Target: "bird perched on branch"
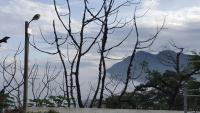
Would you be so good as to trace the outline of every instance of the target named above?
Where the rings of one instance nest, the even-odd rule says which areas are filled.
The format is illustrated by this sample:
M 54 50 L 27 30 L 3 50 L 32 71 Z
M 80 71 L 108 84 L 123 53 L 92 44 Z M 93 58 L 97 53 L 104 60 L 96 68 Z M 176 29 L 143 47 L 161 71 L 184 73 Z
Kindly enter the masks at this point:
M 4 43 L 2 42 L 7 43 L 7 40 L 11 37 L 6 37 L 8 36 L 5 37 L 1 39 L 0 38 L 0 43 Z

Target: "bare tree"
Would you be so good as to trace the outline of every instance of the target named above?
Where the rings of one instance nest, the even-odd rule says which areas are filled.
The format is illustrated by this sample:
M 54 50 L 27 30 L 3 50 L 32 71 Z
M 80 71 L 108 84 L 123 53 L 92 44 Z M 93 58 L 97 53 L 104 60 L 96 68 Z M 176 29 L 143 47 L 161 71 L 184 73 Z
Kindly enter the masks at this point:
M 65 29 L 69 35 L 70 39 L 72 40 L 73 44 L 77 50 L 77 56 L 75 60 L 74 59 L 75 63 L 74 69 L 75 67 L 75 73 L 74 71 L 76 87 L 77 96 L 79 107 L 84 107 L 83 103 L 82 102 L 81 92 L 80 85 L 79 77 L 80 65 L 82 56 L 84 56 L 92 47 L 95 43 L 99 37 L 102 30 L 102 27 L 101 29 L 97 34 L 92 37 L 93 40 L 89 46 L 86 46 L 86 50 L 85 47 L 84 43 L 86 40 L 84 39 L 86 39 L 84 35 L 85 35 L 85 30 L 86 26 L 87 26 L 95 20 L 98 19 L 95 17 L 97 17 L 102 9 L 101 9 L 96 13 L 94 17 L 88 18 L 87 17 L 88 10 L 87 4 L 88 4 L 87 0 L 85 0 L 83 1 L 84 7 L 82 19 L 80 31 L 79 36 L 79 42 L 76 40 L 74 34 L 72 33 L 71 22 L 71 8 L 69 0 L 66 0 L 66 1 L 68 5 L 69 14 L 68 18 L 68 26 L 66 26 L 58 13 L 57 8 L 55 7 L 57 14 L 57 15 L 59 19 L 62 23 Z M 54 0 L 54 4 L 55 2 L 55 0 Z M 55 5 L 56 7 L 56 4 Z
M 134 26 L 136 34 L 136 40 L 135 45 L 132 51 L 133 51 L 131 55 L 130 60 L 128 66 L 128 68 L 126 74 L 126 79 L 125 81 L 123 90 L 122 90 L 120 95 L 119 98 L 119 103 L 121 99 L 124 94 L 125 94 L 128 87 L 129 81 L 130 83 L 132 72 L 131 74 L 132 69 L 131 71 L 134 62 L 133 61 L 135 57 L 136 51 L 139 50 L 143 49 L 148 48 L 152 45 L 157 38 L 159 33 L 163 30 L 165 22 L 165 19 L 164 21 L 160 28 L 157 27 L 157 31 L 153 37 L 149 38 L 146 40 L 140 40 L 138 28 L 137 23 L 137 18 L 139 18 L 143 17 L 146 13 L 145 11 L 144 15 L 140 16 L 136 16 L 137 6 L 135 9 L 134 16 L 133 21 L 134 19 Z
M 60 59 L 62 63 L 64 69 L 65 75 L 66 91 L 68 99 L 69 97 L 69 89 L 70 87 L 71 96 L 73 101 L 75 102 L 73 91 L 74 87 L 76 88 L 77 99 L 78 101 L 79 107 L 84 107 L 82 102 L 80 85 L 79 80 L 79 75 L 81 59 L 85 54 L 89 52 L 89 51 L 96 42 L 100 35 L 102 31 L 102 27 L 100 27 L 100 30 L 95 34 L 91 37 L 87 37 L 85 33 L 86 31 L 86 27 L 93 23 L 94 21 L 98 19 L 97 16 L 101 14 L 100 13 L 102 10 L 102 8 L 99 9 L 96 14 L 92 14 L 90 11 L 89 13 L 90 9 L 88 8 L 88 4 L 87 0 L 85 0 L 82 2 L 84 6 L 83 11 L 83 13 L 81 23 L 81 27 L 79 32 L 77 33 L 73 33 L 73 29 L 71 21 L 72 21 L 72 18 L 70 2 L 69 0 L 66 0 L 67 6 L 67 8 L 69 12 L 66 16 L 68 17 L 67 22 L 67 24 L 64 23 L 64 21 L 58 11 L 56 3 L 56 0 L 54 0 L 55 11 L 56 11 L 58 18 L 67 32 L 67 36 L 66 40 L 62 43 L 57 43 L 63 38 L 58 37 L 56 30 L 55 24 L 53 21 L 53 23 L 55 38 L 54 42 L 48 44 L 54 45 L 54 43 L 57 47 L 57 51 L 53 53 L 43 51 L 38 48 L 34 45 L 33 46 L 42 52 L 50 54 L 59 54 Z M 70 83 L 69 85 L 68 80 L 67 75 L 68 77 L 66 66 L 66 62 L 63 57 L 62 50 L 60 49 L 63 44 L 67 45 L 69 44 L 73 46 L 77 52 L 74 56 L 69 56 L 68 57 L 68 62 L 71 66 L 69 67 L 71 68 L 69 73 L 70 77 Z M 84 43 L 89 39 L 91 43 L 87 43 L 87 45 Z M 90 14 L 94 15 L 90 17 L 92 18 L 88 18 L 89 14 Z M 76 85 L 73 84 L 74 80 L 73 82 L 74 79 Z M 76 39 L 78 36 L 79 38 L 78 40 Z M 68 42 L 65 41 L 68 39 Z M 72 60 L 69 58 L 70 57 L 72 58 Z M 70 102 L 68 102 L 69 104 L 70 106 Z
M 15 98 L 17 103 L 16 106 L 18 106 L 18 108 L 20 108 L 22 104 L 21 103 L 21 86 L 23 85 L 23 81 L 22 77 L 18 76 L 21 74 L 19 73 L 20 69 L 18 68 L 21 68 L 18 64 L 17 58 L 23 50 L 20 50 L 20 45 L 14 54 L 12 58 L 6 57 L 4 59 L 0 64 L 1 68 L 2 68 L 0 72 L 2 76 L 3 82 L 2 81 L 3 85 L 3 88 L 0 90 L 3 91 L 11 96 Z M 21 75 L 23 75 L 22 73 Z
M 111 59 L 113 58 L 109 58 L 108 55 L 112 49 L 116 48 L 119 46 L 128 38 L 132 31 L 132 29 L 131 28 L 129 32 L 125 37 L 124 35 L 124 39 L 117 44 L 108 48 L 106 48 L 107 43 L 109 43 L 107 39 L 112 37 L 111 34 L 113 34 L 116 29 L 120 29 L 126 27 L 127 24 L 131 22 L 132 21 L 128 21 L 122 22 L 118 20 L 118 13 L 121 7 L 128 6 L 132 4 L 137 4 L 130 1 L 127 1 L 119 5 L 115 6 L 115 0 L 110 0 L 108 1 L 104 0 L 103 13 L 104 15 L 101 19 L 100 17 L 100 22 L 101 22 L 103 27 L 102 34 L 102 38 L 100 42 L 98 42 L 100 57 L 98 72 L 99 71 L 98 77 L 98 81 L 97 85 L 93 98 L 91 102 L 90 107 L 93 107 L 94 102 L 96 102 L 97 95 L 98 95 L 100 89 L 100 97 L 98 103 L 98 105 L 99 109 L 102 105 L 103 98 L 105 87 L 105 81 L 107 72 L 105 71 L 107 70 L 106 65 L 105 59 Z M 115 19 L 113 21 L 112 17 L 112 15 Z
M 103 0 L 99 2 L 99 7 L 95 8 L 90 7 L 90 1 L 86 0 L 80 1 L 80 4 L 82 4 L 83 11 L 81 15 L 80 27 L 79 31 L 75 32 L 72 21 L 73 17 L 73 13 L 71 3 L 72 1 L 66 0 L 66 4 L 67 4 L 66 8 L 68 12 L 63 15 L 59 11 L 56 0 L 54 0 L 54 7 L 59 21 L 63 27 L 66 32 L 64 37 L 59 35 L 59 33 L 56 28 L 56 24 L 53 20 L 53 26 L 54 40 L 51 42 L 44 37 L 42 33 L 41 34 L 45 42 L 51 46 L 56 47 L 56 51 L 52 52 L 42 50 L 37 46 L 36 46 L 35 42 L 31 43 L 32 46 L 41 52 L 46 53 L 52 55 L 58 55 L 60 59 L 61 63 L 63 67 L 65 78 L 65 90 L 67 98 L 69 98 L 68 105 L 70 108 L 71 102 L 76 103 L 75 98 L 77 98 L 78 103 L 79 107 L 83 108 L 84 106 L 82 101 L 80 81 L 80 68 L 82 57 L 88 53 L 93 48 L 96 43 L 98 44 L 100 57 L 98 69 L 99 73 L 98 74 L 98 80 L 96 88 L 91 102 L 90 107 L 93 107 L 94 102 L 97 100 L 97 95 L 99 98 L 98 107 L 101 107 L 105 88 L 106 70 L 106 63 L 105 59 L 113 59 L 107 56 L 111 50 L 119 46 L 129 37 L 135 27 L 136 31 L 136 41 L 134 49 L 132 53 L 130 63 L 128 67 L 127 74 L 127 78 L 124 84 L 125 84 L 120 97 L 123 96 L 127 89 L 130 79 L 132 63 L 135 55 L 136 50 L 150 47 L 153 43 L 162 29 L 163 27 L 157 29 L 157 33 L 153 37 L 143 41 L 139 40 L 139 35 L 137 27 L 136 18 L 137 18 L 134 12 L 134 18 L 129 21 L 122 22 L 122 21 L 118 19 L 118 14 L 122 7 L 125 7 L 140 3 L 140 1 L 130 0 L 126 0 L 120 3 L 116 2 L 116 0 Z M 117 29 L 124 28 L 128 24 L 132 22 L 133 21 L 134 25 L 130 28 L 130 32 L 127 33 L 119 43 L 110 47 L 107 47 L 108 39 L 113 32 Z M 91 36 L 87 33 L 87 28 L 91 25 L 96 25 L 96 32 L 93 32 Z M 74 54 L 69 54 L 69 46 L 75 50 Z M 146 46 L 142 46 L 142 44 L 147 44 Z M 68 51 L 65 54 L 64 50 Z M 76 104 L 73 104 L 75 108 Z M 76 92 L 73 90 L 76 89 Z M 76 97 L 74 96 L 76 93 Z
M 61 71 L 59 69 L 58 72 L 56 66 L 55 66 L 52 68 L 50 64 L 47 62 L 45 66 L 44 74 L 42 76 L 39 72 L 38 74 L 38 65 L 34 64 L 32 67 L 32 68 L 30 72 L 30 81 L 29 81 L 31 85 L 32 95 L 33 93 L 33 99 L 42 99 L 40 98 L 46 99 L 49 95 L 51 89 L 51 85 L 53 81 L 54 82 L 58 76 L 59 76 Z M 36 87 L 37 85 L 37 89 Z

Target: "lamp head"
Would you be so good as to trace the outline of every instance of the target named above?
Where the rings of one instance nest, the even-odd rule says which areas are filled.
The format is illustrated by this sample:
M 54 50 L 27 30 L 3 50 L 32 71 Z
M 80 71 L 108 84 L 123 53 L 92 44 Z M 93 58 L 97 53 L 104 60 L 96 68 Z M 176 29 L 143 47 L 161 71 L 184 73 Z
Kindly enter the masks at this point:
M 35 14 L 33 18 L 32 17 L 32 22 L 34 20 L 38 20 L 40 18 L 40 14 Z

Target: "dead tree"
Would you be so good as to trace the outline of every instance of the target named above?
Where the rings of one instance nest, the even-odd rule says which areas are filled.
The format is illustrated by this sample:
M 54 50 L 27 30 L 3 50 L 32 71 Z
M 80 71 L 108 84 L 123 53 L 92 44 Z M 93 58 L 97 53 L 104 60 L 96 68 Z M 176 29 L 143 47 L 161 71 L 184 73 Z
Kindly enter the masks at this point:
M 102 26 L 100 29 L 97 34 L 96 34 L 90 39 L 93 39 L 89 45 L 89 46 L 84 45 L 84 44 L 86 40 L 85 31 L 86 27 L 90 24 L 95 20 L 97 20 L 97 16 L 98 16 L 102 9 L 102 8 L 98 11 L 97 12 L 94 17 L 92 16 L 91 18 L 87 18 L 87 16 L 90 16 L 86 13 L 89 13 L 88 10 L 89 9 L 87 5 L 89 5 L 88 4 L 87 0 L 84 0 L 83 3 L 84 6 L 83 11 L 81 26 L 79 33 L 79 38 L 77 41 L 74 34 L 72 31 L 73 28 L 71 26 L 71 8 L 69 0 L 66 0 L 67 4 L 67 8 L 69 12 L 68 15 L 68 25 L 65 25 L 57 10 L 55 0 L 54 0 L 56 12 L 59 19 L 62 24 L 67 32 L 71 40 L 77 51 L 77 56 L 74 61 L 75 61 L 74 66 L 75 73 L 74 71 L 73 73 L 75 77 L 76 89 L 78 104 L 80 108 L 84 107 L 83 103 L 82 102 L 81 90 L 79 81 L 80 82 L 79 78 L 80 72 L 79 74 L 80 68 L 81 59 L 86 53 L 90 52 L 89 51 L 96 42 L 99 37 L 102 30 Z
M 118 11 L 119 11 L 121 7 L 129 6 L 133 4 L 137 4 L 131 1 L 127 1 L 123 3 L 116 6 L 115 5 L 115 0 L 104 0 L 103 11 L 103 17 L 99 20 L 102 24 L 103 28 L 102 32 L 102 36 L 101 41 L 98 42 L 100 57 L 99 65 L 98 70 L 99 71 L 98 76 L 98 81 L 96 89 L 90 105 L 90 107 L 93 107 L 94 101 L 95 103 L 98 95 L 98 92 L 99 94 L 98 107 L 100 108 L 102 105 L 103 98 L 105 87 L 105 81 L 107 72 L 105 59 L 113 59 L 108 57 L 108 53 L 113 49 L 117 48 L 119 46 L 128 38 L 132 31 L 132 29 L 130 29 L 129 33 L 125 36 L 123 37 L 122 41 L 115 45 L 108 48 L 106 48 L 107 43 L 109 43 L 108 40 L 108 38 L 112 38 L 112 36 L 110 34 L 114 33 L 114 30 L 119 29 L 125 28 L 127 24 L 131 22 L 132 21 L 128 21 L 122 22 L 118 20 Z M 113 21 L 112 17 L 112 15 L 115 19 Z M 100 93 L 99 91 L 100 89 Z
M 45 67 L 44 74 L 42 75 L 38 73 L 38 69 L 39 69 L 38 65 L 34 64 L 32 67 L 31 71 L 30 72 L 30 78 L 29 82 L 31 85 L 31 89 L 33 97 L 33 99 L 46 99 L 50 94 L 49 95 L 51 88 L 52 84 L 60 74 L 61 71 L 56 69 L 58 68 L 55 66 L 52 68 L 50 64 L 47 62 L 45 65 Z
M 134 63 L 133 61 L 135 57 L 136 51 L 139 50 L 143 49 L 148 48 L 152 45 L 157 38 L 159 33 L 163 30 L 165 22 L 165 19 L 164 21 L 160 28 L 157 27 L 157 31 L 154 35 L 153 37 L 149 38 L 146 40 L 140 40 L 138 27 L 137 24 L 137 18 L 139 18 L 143 17 L 146 13 L 145 11 L 144 15 L 140 16 L 136 16 L 137 6 L 135 9 L 133 20 L 134 20 L 133 24 L 135 29 L 136 37 L 136 41 L 133 49 L 132 52 L 128 66 L 126 73 L 126 79 L 124 83 L 124 88 L 123 88 L 119 97 L 119 101 L 120 103 L 121 99 L 126 92 L 127 88 L 128 88 L 129 82 L 130 82 L 132 73 L 131 74 L 133 63 Z
M 23 50 L 20 50 L 20 46 L 19 46 L 14 55 L 12 58 L 11 62 L 8 61 L 8 57 L 5 57 L 3 61 L 2 62 L 1 64 L 0 62 L 0 67 L 2 68 L 0 72 L 2 76 L 3 82 L 2 81 L 3 85 L 3 88 L 0 90 L 6 92 L 6 93 L 15 98 L 16 103 L 16 107 L 17 105 L 19 109 L 20 108 L 22 104 L 21 103 L 21 87 L 23 84 L 23 79 L 24 78 L 20 77 L 20 71 L 19 73 L 20 69 L 19 70 L 20 66 L 18 66 L 18 63 L 17 58 Z M 22 73 L 21 75 L 23 75 Z
M 56 45 L 57 49 L 57 51 L 53 53 L 49 52 L 43 51 L 38 48 L 33 44 L 34 47 L 40 51 L 45 53 L 52 54 L 52 55 L 59 54 L 59 56 L 63 66 L 65 74 L 66 92 L 69 99 L 70 97 L 69 93 L 71 93 L 71 97 L 75 104 L 75 99 L 72 98 L 74 98 L 73 89 L 76 89 L 77 98 L 79 107 L 84 107 L 83 102 L 82 104 L 81 91 L 79 77 L 79 75 L 81 59 L 86 53 L 88 53 L 93 46 L 96 42 L 100 35 L 102 31 L 102 26 L 100 27 L 98 32 L 92 36 L 90 37 L 86 36 L 86 29 L 90 24 L 94 23 L 94 21 L 98 19 L 101 11 L 102 11 L 102 6 L 97 13 L 92 13 L 88 7 L 88 3 L 87 0 L 81 1 L 82 4 L 83 2 L 83 13 L 82 17 L 80 30 L 78 33 L 74 33 L 71 21 L 72 21 L 72 15 L 70 1 L 68 0 L 66 0 L 68 12 L 67 16 L 67 24 L 65 24 L 61 14 L 59 12 L 57 8 L 56 0 L 54 0 L 54 4 L 56 13 L 59 20 L 63 26 L 66 31 L 67 35 L 65 39 L 67 39 L 66 40 L 60 43 L 59 43 L 63 38 L 58 37 L 56 30 L 56 27 L 54 21 L 53 23 L 55 38 L 54 42 L 52 43 L 47 43 L 51 45 Z M 66 56 L 69 58 L 66 60 L 62 57 L 64 56 L 62 52 L 61 46 L 65 44 L 66 47 L 66 45 L 70 45 L 76 50 L 76 54 L 73 56 Z M 66 64 L 70 65 L 71 70 L 70 68 L 69 73 L 71 74 L 67 74 L 67 70 L 65 65 L 68 65 Z M 67 76 L 70 75 L 70 83 L 69 85 L 68 80 Z M 94 16 L 89 17 L 90 15 L 91 14 Z M 84 43 L 88 41 L 88 43 L 86 44 Z M 73 84 L 74 82 L 75 80 L 75 84 Z M 68 63 L 66 62 L 67 60 L 68 62 Z M 69 90 L 70 87 L 70 92 Z M 70 106 L 70 101 L 69 104 Z M 78 40 L 77 38 L 78 36 Z
M 56 25 L 54 21 L 53 22 L 54 39 L 53 42 L 49 42 L 42 36 L 46 43 L 52 46 L 56 46 L 56 52 L 49 52 L 39 49 L 34 43 L 31 45 L 41 52 L 46 53 L 52 55 L 58 55 L 62 64 L 64 72 L 65 78 L 65 82 L 66 94 L 68 98 L 73 100 L 74 104 L 75 103 L 74 94 L 78 94 L 76 96 L 78 103 L 79 107 L 84 107 L 82 100 L 81 92 L 80 79 L 79 81 L 80 73 L 80 66 L 83 56 L 87 54 L 93 47 L 97 42 L 99 45 L 99 52 L 100 56 L 98 81 L 94 96 L 93 97 L 91 105 L 91 108 L 99 93 L 99 100 L 98 107 L 101 107 L 102 103 L 105 86 L 106 70 L 106 64 L 105 59 L 110 58 L 106 55 L 113 49 L 117 47 L 123 43 L 129 36 L 133 29 L 130 30 L 130 33 L 127 34 L 122 41 L 110 48 L 106 48 L 108 36 L 110 34 L 119 28 L 123 28 L 128 22 L 122 22 L 117 19 L 121 7 L 128 6 L 132 4 L 137 4 L 139 1 L 131 0 L 124 0 L 121 4 L 117 4 L 116 0 L 108 0 L 110 1 L 104 0 L 100 1 L 98 8 L 91 8 L 90 5 L 91 1 L 85 0 L 79 2 L 82 3 L 82 11 L 80 25 L 80 29 L 75 32 L 72 21 L 73 17 L 73 13 L 71 3 L 69 0 L 65 0 L 67 5 L 66 8 L 68 12 L 64 15 L 60 13 L 57 5 L 56 0 L 54 0 L 54 7 L 59 21 L 63 27 L 66 32 L 66 36 L 62 37 L 58 36 L 58 32 L 56 29 Z M 144 41 L 140 41 L 137 32 L 137 39 L 133 53 L 132 57 L 134 57 L 136 49 L 141 49 L 146 47 L 142 47 L 141 44 L 151 42 L 147 47 L 148 47 L 152 44 L 161 30 L 159 29 L 154 37 Z M 75 54 L 71 55 L 67 54 L 67 60 L 65 57 L 63 47 L 69 46 L 75 50 Z M 96 31 L 89 37 L 87 33 L 87 28 L 91 25 L 96 25 Z M 122 96 L 124 94 L 127 88 L 130 77 L 130 68 L 127 72 L 127 78 L 124 89 L 122 92 Z M 135 27 L 137 30 L 136 20 L 135 16 L 134 19 L 130 19 L 135 21 Z M 68 101 L 68 106 L 70 106 L 71 101 Z M 69 65 L 70 69 L 65 68 Z M 76 88 L 76 92 L 72 91 Z M 131 62 L 129 66 L 131 68 Z M 69 76 L 71 78 L 68 80 Z M 98 38 L 103 37 L 100 39 Z M 113 18 L 111 18 L 114 17 L 114 21 Z M 138 32 L 138 30 L 135 31 Z M 67 51 L 68 54 L 68 48 Z

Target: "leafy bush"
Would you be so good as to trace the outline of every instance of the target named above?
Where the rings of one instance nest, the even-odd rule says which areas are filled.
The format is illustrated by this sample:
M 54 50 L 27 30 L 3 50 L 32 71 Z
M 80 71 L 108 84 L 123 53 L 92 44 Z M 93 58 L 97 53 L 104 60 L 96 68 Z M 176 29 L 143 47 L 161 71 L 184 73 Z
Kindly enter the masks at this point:
M 51 109 L 51 110 L 43 112 L 39 111 L 35 112 L 26 112 L 29 113 L 60 113 L 58 111 Z
M 50 110 L 45 112 L 43 113 L 60 113 L 58 111 L 54 110 Z
M 36 107 L 42 107 L 43 105 L 50 106 L 55 106 L 54 103 L 50 102 L 50 100 L 48 99 L 32 99 L 34 100 L 30 99 L 30 101 L 35 103 L 36 105 Z
M 3 90 L 1 91 L 0 92 L 0 112 L 5 108 L 7 108 L 13 106 L 13 102 L 14 104 L 13 100 L 13 99 L 14 98 L 10 97 L 10 95 L 4 92 L 4 90 Z
M 56 107 L 54 106 L 59 107 L 63 107 L 67 105 L 68 98 L 60 95 L 58 96 L 49 96 L 48 98 L 42 99 L 37 98 L 39 99 L 30 99 L 30 103 L 31 102 L 35 103 L 36 107 L 42 107 L 43 105 L 49 107 Z
M 48 98 L 52 101 L 54 102 L 52 103 L 55 103 L 57 107 L 61 107 L 66 104 L 66 103 L 68 99 L 68 98 L 60 95 L 58 96 L 51 96 Z

